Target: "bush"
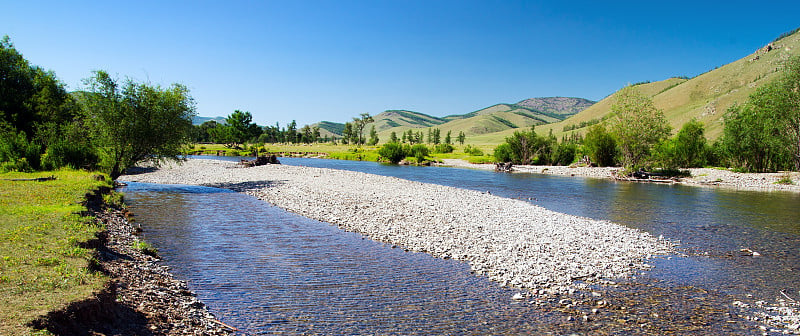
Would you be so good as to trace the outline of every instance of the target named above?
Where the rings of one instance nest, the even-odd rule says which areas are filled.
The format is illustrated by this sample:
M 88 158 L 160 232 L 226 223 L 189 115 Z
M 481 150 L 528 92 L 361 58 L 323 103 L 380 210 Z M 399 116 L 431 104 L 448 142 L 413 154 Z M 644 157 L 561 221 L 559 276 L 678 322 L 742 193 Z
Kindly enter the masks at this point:
M 410 156 L 412 156 L 416 158 L 418 163 L 422 163 L 425 159 L 425 157 L 429 155 L 429 150 L 427 146 L 422 144 L 417 144 L 410 147 Z
M 385 159 L 394 164 L 396 164 L 406 157 L 408 153 L 406 149 L 403 145 L 393 142 L 382 145 L 378 150 L 378 154 Z
M 41 150 L 41 146 L 31 141 L 28 141 L 24 132 L 17 132 L 13 130 L 5 130 L 0 133 L 0 162 L 3 163 L 2 168 L 6 171 L 30 171 L 40 168 Z
M 454 151 L 454 147 L 451 144 L 447 143 L 439 143 L 441 144 L 437 144 L 434 148 L 434 153 L 451 153 Z
M 484 154 L 482 150 L 476 147 L 470 146 L 472 145 L 467 145 L 464 149 L 464 153 L 468 154 L 472 156 L 483 156 Z
M 616 141 L 610 133 L 605 128 L 602 124 L 598 124 L 591 127 L 584 140 L 583 144 L 585 152 L 593 162 L 602 167 L 615 165 L 616 157 L 618 152 Z
M 54 170 L 63 167 L 69 167 L 75 169 L 87 168 L 91 170 L 96 168 L 99 158 L 95 149 L 86 144 L 77 143 L 63 140 L 59 140 L 49 146 L 46 151 L 41 160 L 41 165 L 44 170 Z
M 511 147 L 508 143 L 504 143 L 497 146 L 494 150 L 493 156 L 497 162 L 512 162 L 512 151 Z
M 568 166 L 574 162 L 577 150 L 577 145 L 570 143 L 563 143 L 558 145 L 555 152 L 553 156 L 553 165 Z

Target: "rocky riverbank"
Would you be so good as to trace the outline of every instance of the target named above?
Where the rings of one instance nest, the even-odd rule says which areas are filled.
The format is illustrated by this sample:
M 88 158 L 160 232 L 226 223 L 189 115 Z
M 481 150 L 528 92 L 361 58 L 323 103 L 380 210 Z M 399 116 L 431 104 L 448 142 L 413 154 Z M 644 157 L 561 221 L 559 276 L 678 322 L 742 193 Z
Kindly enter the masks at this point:
M 140 248 L 139 229 L 129 221 L 131 214 L 125 210 L 106 208 L 89 209 L 98 222 L 103 224 L 107 229 L 85 246 L 97 249 L 96 262 L 91 267 L 111 278 L 103 290 L 93 297 L 73 304 L 62 310 L 53 312 L 33 322 L 33 326 L 38 329 L 46 329 L 57 335 L 231 335 L 234 329 L 217 320 L 188 288 L 185 282 L 173 278 L 168 267 L 159 263 L 157 258 Z
M 800 192 L 800 173 L 796 172 L 776 173 L 739 173 L 727 170 L 707 168 L 690 168 L 691 177 L 680 179 L 679 183 L 687 185 L 728 188 L 739 190 L 762 191 L 779 191 Z M 521 173 L 533 173 L 563 176 L 575 176 L 606 179 L 613 179 L 616 171 L 621 169 L 617 167 L 583 167 L 518 165 L 513 167 L 513 171 Z M 453 159 L 445 159 L 440 166 L 492 170 L 496 167 L 491 164 L 472 164 L 463 160 Z M 781 184 L 777 182 L 788 177 L 795 184 Z
M 473 270 L 503 284 L 524 288 L 536 293 L 564 293 L 595 283 L 605 283 L 648 267 L 646 260 L 654 255 L 670 253 L 672 243 L 644 232 L 605 221 L 599 221 L 553 212 L 526 202 L 502 198 L 479 192 L 355 172 L 316 168 L 274 165 L 246 168 L 239 168 L 233 163 L 205 160 L 190 160 L 182 165 L 160 169 L 149 173 L 125 176 L 120 179 L 130 181 L 202 185 L 221 187 L 248 193 L 280 207 L 305 216 L 337 225 L 343 229 L 360 233 L 375 240 L 444 258 L 451 258 L 468 262 Z

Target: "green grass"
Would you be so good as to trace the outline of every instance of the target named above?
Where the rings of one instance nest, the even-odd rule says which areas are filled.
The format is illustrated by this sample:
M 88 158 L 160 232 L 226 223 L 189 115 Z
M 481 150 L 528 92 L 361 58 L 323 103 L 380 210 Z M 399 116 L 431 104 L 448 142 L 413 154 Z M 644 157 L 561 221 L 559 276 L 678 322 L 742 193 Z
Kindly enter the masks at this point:
M 287 144 L 265 144 L 264 146 L 268 152 L 316 153 L 326 153 L 328 158 L 332 159 L 362 161 L 379 161 L 379 156 L 377 153 L 379 146 L 365 146 L 359 147 L 348 145 L 316 144 L 299 144 L 295 145 Z M 453 153 L 432 153 L 428 156 L 434 161 L 440 161 L 444 159 L 461 159 L 473 163 L 491 163 L 495 161 L 492 155 L 495 145 L 472 145 L 468 144 L 463 146 L 459 145 L 454 145 L 455 149 Z M 227 150 L 224 145 L 218 144 L 205 144 L 201 145 L 196 145 L 193 150 L 197 151 L 202 146 L 206 152 L 211 153 Z M 467 147 L 478 148 L 484 155 L 471 155 L 463 152 Z M 234 152 L 229 152 L 231 155 L 236 156 Z
M 35 333 L 25 325 L 32 320 L 53 310 L 59 309 L 74 301 L 86 298 L 101 287 L 106 279 L 87 270 L 92 252 L 77 245 L 93 238 L 94 234 L 102 228 L 94 224 L 91 218 L 82 217 L 79 213 L 85 209 L 81 204 L 86 193 L 101 186 L 110 186 L 110 180 L 96 181 L 94 172 L 64 171 L 29 173 L 10 173 L 0 174 L 0 335 L 21 335 Z M 32 181 L 9 181 L 5 179 L 47 177 L 52 175 L 57 179 L 53 181 L 38 182 Z

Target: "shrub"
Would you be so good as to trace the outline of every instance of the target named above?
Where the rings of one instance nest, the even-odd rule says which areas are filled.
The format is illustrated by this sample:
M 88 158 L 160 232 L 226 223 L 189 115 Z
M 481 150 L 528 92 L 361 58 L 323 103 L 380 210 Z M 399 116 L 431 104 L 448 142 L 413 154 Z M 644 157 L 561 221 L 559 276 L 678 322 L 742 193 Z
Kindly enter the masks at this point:
M 425 159 L 425 157 L 429 155 L 429 150 L 427 146 L 422 144 L 417 144 L 410 147 L 410 156 L 412 156 L 416 158 L 418 163 L 422 163 Z
M 483 151 L 479 148 L 471 146 L 472 145 L 467 145 L 464 149 L 464 153 L 468 154 L 472 156 L 482 156 L 484 155 Z
M 577 150 L 577 145 L 570 143 L 563 143 L 558 145 L 555 152 L 553 156 L 553 165 L 568 166 L 574 162 Z
M 504 143 L 497 146 L 494 150 L 493 156 L 497 162 L 508 162 L 512 161 L 512 152 L 511 147 L 508 143 Z
M 434 148 L 434 152 L 437 153 L 451 153 L 454 151 L 454 147 L 451 144 L 447 143 L 439 143 L 441 144 L 437 144 Z
M 378 154 L 385 159 L 394 164 L 396 164 L 408 155 L 407 151 L 402 145 L 395 142 L 391 142 L 383 145 L 378 149 Z

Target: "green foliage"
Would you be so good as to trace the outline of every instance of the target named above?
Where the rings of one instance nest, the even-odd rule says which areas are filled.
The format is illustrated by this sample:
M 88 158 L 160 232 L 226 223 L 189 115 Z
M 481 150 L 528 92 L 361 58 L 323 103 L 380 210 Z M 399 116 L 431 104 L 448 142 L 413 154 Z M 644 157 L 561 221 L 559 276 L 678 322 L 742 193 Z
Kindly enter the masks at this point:
M 722 142 L 723 151 L 733 165 L 746 171 L 760 172 L 791 169 L 800 171 L 800 57 L 792 57 L 784 66 L 784 72 L 777 80 L 759 88 L 750 97 L 745 105 L 731 107 L 726 114 Z
M 191 119 L 195 112 L 194 102 L 185 86 L 176 83 L 165 89 L 147 84 L 137 83 L 129 79 L 120 85 L 104 71 L 96 71 L 93 76 L 85 80 L 89 90 L 84 103 L 87 116 L 87 122 L 100 149 L 104 167 L 112 178 L 118 177 L 126 169 L 140 162 L 149 161 L 157 164 L 165 160 L 179 160 L 183 147 L 189 145 L 191 126 Z
M 613 166 L 615 165 L 618 153 L 616 141 L 614 138 L 606 129 L 602 124 L 597 124 L 592 126 L 583 141 L 583 146 L 585 154 L 588 155 L 591 161 L 602 167 Z
M 511 162 L 524 165 L 533 164 L 551 164 L 553 148 L 557 143 L 556 139 L 551 135 L 547 137 L 541 137 L 536 134 L 533 126 L 530 131 L 517 131 L 510 137 L 506 138 L 506 142 L 495 149 L 494 154 L 495 158 L 501 162 Z
M 206 129 L 214 142 L 226 144 L 229 148 L 235 148 L 249 140 L 258 137 L 262 131 L 256 124 L 252 122 L 252 117 L 251 112 L 236 110 L 227 117 L 224 125 L 210 124 Z
M 441 143 L 436 145 L 435 144 L 433 152 L 436 153 L 451 153 L 453 152 L 455 148 L 450 144 L 446 143 Z
M 499 145 L 494 149 L 493 154 L 494 157 L 497 162 L 509 162 L 513 161 L 513 157 L 512 148 L 509 143 L 504 143 Z
M 367 143 L 367 145 L 372 146 L 374 146 L 378 144 L 379 140 L 379 138 L 375 129 L 375 126 L 373 125 L 370 130 L 369 136 L 369 140 Z
M 635 169 L 641 167 L 650 156 L 653 147 L 668 137 L 670 132 L 670 127 L 663 112 L 655 107 L 652 100 L 641 94 L 633 86 L 628 86 L 618 92 L 616 101 L 611 108 L 614 120 L 612 127 L 612 133 L 618 142 L 622 156 L 622 162 L 625 167 Z
M 472 156 L 482 156 L 485 154 L 484 153 L 480 148 L 470 145 L 468 145 L 464 147 L 464 153 L 465 153 Z
M 378 149 L 378 154 L 383 158 L 394 164 L 396 164 L 409 155 L 410 150 L 410 146 L 406 145 L 402 145 L 396 142 L 390 142 L 385 144 Z M 408 148 L 404 147 L 408 146 Z
M 557 146 L 552 159 L 552 165 L 558 165 L 567 166 L 575 162 L 577 150 L 577 145 L 573 143 L 562 143 Z
M 704 135 L 705 130 L 702 123 L 694 119 L 683 125 L 683 126 L 674 138 L 663 141 L 656 146 L 653 154 L 655 162 L 666 168 L 692 168 L 705 166 L 708 161 L 708 154 L 711 150 Z
M 412 156 L 416 158 L 418 163 L 425 161 L 425 159 L 430 153 L 429 149 L 426 145 L 422 144 L 417 144 L 410 147 L 409 157 L 410 156 Z
M 148 243 L 144 241 L 143 241 L 138 240 L 133 243 L 133 248 L 138 250 L 142 253 L 146 255 L 158 258 L 158 249 L 154 247 Z
M 783 175 L 779 180 L 775 182 L 776 184 L 787 185 L 793 185 L 795 184 L 791 177 L 791 175 L 787 173 L 788 174 Z
M 31 171 L 39 168 L 40 162 L 40 156 L 41 146 L 33 142 L 29 141 L 23 132 L 10 129 L 0 130 L 0 163 L 3 163 L 0 167 L 0 172 L 15 171 Z

